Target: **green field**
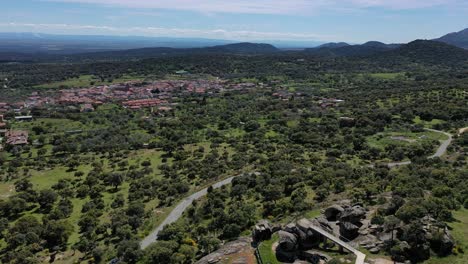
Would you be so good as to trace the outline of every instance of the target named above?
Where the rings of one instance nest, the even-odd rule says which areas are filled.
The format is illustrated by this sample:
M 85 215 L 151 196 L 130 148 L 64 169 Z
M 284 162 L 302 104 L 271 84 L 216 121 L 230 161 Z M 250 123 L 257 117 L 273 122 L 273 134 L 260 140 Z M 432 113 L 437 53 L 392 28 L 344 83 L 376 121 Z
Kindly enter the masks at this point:
M 35 134 L 32 133 L 32 128 L 37 127 L 41 127 L 45 130 L 43 135 L 49 136 L 56 133 L 63 133 L 67 131 L 80 130 L 89 129 L 90 127 L 85 125 L 78 121 L 73 121 L 69 119 L 61 118 L 39 118 L 29 122 L 16 122 L 12 123 L 12 128 L 20 130 L 26 130 L 30 132 L 30 136 Z
M 279 238 L 277 233 L 275 233 L 270 240 L 264 241 L 262 242 L 258 248 L 260 256 L 264 264 L 280 264 L 282 263 L 277 260 L 275 252 L 272 249 L 274 243 L 278 242 Z
M 374 78 L 380 79 L 384 79 L 389 80 L 395 79 L 400 77 L 403 78 L 405 77 L 405 73 L 371 73 L 370 76 Z
M 439 141 L 442 140 L 446 140 L 448 136 L 442 135 L 444 134 L 428 131 L 419 132 L 403 131 L 386 131 L 372 136 L 367 138 L 368 144 L 372 147 L 378 148 L 382 150 L 388 145 L 409 146 L 419 144 L 430 141 L 435 140 Z M 391 137 L 401 137 L 401 139 L 395 139 Z
M 420 124 L 424 126 L 431 127 L 434 125 L 441 124 L 445 123 L 444 122 L 443 120 L 438 119 L 434 119 L 430 121 L 428 121 L 420 120 L 422 119 L 418 116 L 416 116 L 413 121 L 416 124 Z

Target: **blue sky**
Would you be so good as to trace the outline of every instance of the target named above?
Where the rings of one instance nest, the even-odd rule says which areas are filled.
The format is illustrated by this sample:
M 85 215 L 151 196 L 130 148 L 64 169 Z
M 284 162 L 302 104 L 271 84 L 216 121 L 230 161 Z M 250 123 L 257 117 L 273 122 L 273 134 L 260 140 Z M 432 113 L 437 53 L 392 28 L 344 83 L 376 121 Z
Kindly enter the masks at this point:
M 429 39 L 468 27 L 468 0 L 463 0 L 0 0 L 3 13 L 0 17 L 0 32 L 30 32 L 62 34 L 160 36 L 173 37 L 195 37 L 225 39 L 244 41 L 279 40 L 318 41 L 344 41 L 357 43 L 372 40 L 388 42 L 407 42 L 418 38 Z

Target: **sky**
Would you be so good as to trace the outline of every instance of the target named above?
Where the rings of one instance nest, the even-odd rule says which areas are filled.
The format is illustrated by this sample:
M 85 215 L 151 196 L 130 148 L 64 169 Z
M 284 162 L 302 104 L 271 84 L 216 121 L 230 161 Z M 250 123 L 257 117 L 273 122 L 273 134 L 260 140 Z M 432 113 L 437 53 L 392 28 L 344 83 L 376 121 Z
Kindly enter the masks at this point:
M 468 0 L 0 0 L 1 11 L 0 22 L 0 32 L 27 32 L 78 35 L 105 35 L 204 38 L 246 41 L 283 40 L 292 41 L 342 41 L 357 43 L 373 40 L 389 43 L 403 43 L 418 39 L 429 39 L 439 37 L 447 33 L 461 30 L 468 27 Z

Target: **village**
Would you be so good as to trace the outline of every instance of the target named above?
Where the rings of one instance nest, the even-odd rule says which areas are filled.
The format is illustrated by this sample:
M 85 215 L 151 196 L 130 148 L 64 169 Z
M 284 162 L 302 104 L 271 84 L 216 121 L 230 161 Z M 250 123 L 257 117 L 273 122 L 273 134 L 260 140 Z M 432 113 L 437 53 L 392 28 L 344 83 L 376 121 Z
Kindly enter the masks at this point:
M 34 92 L 24 100 L 10 103 L 0 101 L 0 152 L 7 146 L 23 146 L 29 144 L 29 131 L 7 129 L 9 128 L 7 119 L 22 122 L 32 121 L 34 117 L 30 114 L 32 109 L 70 108 L 80 112 L 92 112 L 101 105 L 109 103 L 114 103 L 131 110 L 150 109 L 152 113 L 163 114 L 172 111 L 180 97 L 197 95 L 211 97 L 226 91 L 247 91 L 256 87 L 271 88 L 270 85 L 261 83 L 241 82 L 229 82 L 218 78 L 213 80 L 164 80 L 151 82 L 139 81 L 130 81 L 118 84 L 94 86 L 83 88 L 62 89 L 55 92 Z M 293 100 L 297 98 L 304 98 L 304 94 L 297 92 L 292 92 L 279 85 L 272 96 L 284 101 Z M 329 98 L 313 98 L 321 108 L 335 107 L 344 101 L 339 99 Z
M 34 92 L 24 100 L 12 103 L 0 102 L 0 151 L 4 149 L 4 145 L 15 146 L 28 145 L 29 132 L 25 131 L 8 129 L 7 119 L 14 120 L 20 122 L 25 122 L 33 120 L 33 116 L 29 115 L 23 115 L 23 113 L 30 113 L 30 109 L 39 108 L 45 109 L 53 107 L 75 107 L 81 112 L 93 112 L 96 107 L 108 103 L 116 103 L 126 108 L 133 110 L 137 110 L 145 108 L 150 108 L 152 112 L 159 112 L 164 113 L 172 110 L 172 106 L 177 98 L 188 95 L 201 95 L 210 96 L 221 92 L 227 89 L 240 90 L 256 87 L 254 83 L 244 83 L 227 85 L 226 81 L 218 80 L 166 80 L 153 82 L 133 81 L 118 84 L 95 86 L 84 88 L 63 89 L 53 93 L 47 93 Z

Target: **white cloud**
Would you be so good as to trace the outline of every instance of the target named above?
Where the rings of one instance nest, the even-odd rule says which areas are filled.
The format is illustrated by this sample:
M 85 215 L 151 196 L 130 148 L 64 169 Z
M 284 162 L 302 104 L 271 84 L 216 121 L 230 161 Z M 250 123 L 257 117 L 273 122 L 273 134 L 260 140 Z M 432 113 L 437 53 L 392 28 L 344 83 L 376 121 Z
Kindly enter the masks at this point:
M 200 12 L 229 13 L 279 14 L 310 14 L 321 10 L 354 9 L 362 9 L 376 7 L 391 9 L 414 9 L 431 7 L 436 6 L 455 6 L 463 4 L 464 0 L 41 0 L 45 1 L 66 2 L 95 4 L 136 8 L 150 8 L 159 9 L 186 10 Z
M 212 38 L 244 41 L 255 40 L 299 40 L 304 41 L 325 40 L 334 40 L 335 36 L 327 36 L 309 33 L 295 33 L 273 32 L 268 32 L 241 30 L 211 29 L 198 29 L 176 28 L 152 27 L 129 27 L 125 28 L 119 27 L 91 25 L 57 24 L 46 24 L 18 23 L 13 22 L 9 23 L 0 23 L 0 31 L 15 31 L 13 32 L 26 31 L 65 34 L 72 32 L 75 34 L 88 34 L 92 35 L 101 34 L 106 34 L 132 36 L 140 36 L 163 37 L 167 36 L 174 37 L 195 37 Z
M 313 1 L 303 0 L 292 0 L 288 1 L 280 0 L 47 0 L 45 1 L 64 2 L 83 3 L 136 8 L 149 8 L 160 9 L 183 10 L 202 12 L 243 13 L 275 14 L 286 13 L 294 13 L 303 10 L 308 10 L 325 5 L 328 1 L 324 0 L 317 0 Z
M 380 7 L 394 9 L 414 9 L 431 7 L 436 6 L 450 6 L 458 4 L 459 0 L 350 0 L 351 3 L 357 6 L 362 8 L 369 7 Z

